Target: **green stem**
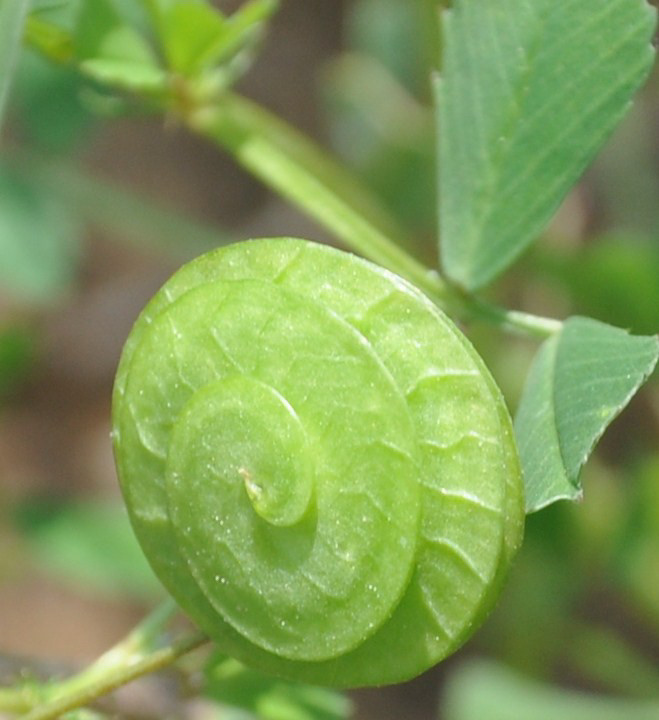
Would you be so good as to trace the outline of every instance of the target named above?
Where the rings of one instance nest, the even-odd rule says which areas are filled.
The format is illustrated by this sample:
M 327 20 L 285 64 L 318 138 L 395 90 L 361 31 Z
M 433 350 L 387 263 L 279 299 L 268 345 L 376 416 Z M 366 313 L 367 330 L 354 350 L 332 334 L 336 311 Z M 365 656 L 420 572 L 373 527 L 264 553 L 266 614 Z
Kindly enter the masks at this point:
M 162 669 L 170 665 L 182 656 L 208 642 L 207 635 L 197 632 L 176 641 L 169 646 L 151 652 L 141 657 L 130 665 L 114 667 L 83 684 L 77 677 L 59 686 L 50 700 L 22 716 L 23 720 L 52 720 L 73 709 L 88 705 L 98 698 L 139 677 Z
M 214 104 L 187 114 L 184 119 L 190 128 L 231 153 L 241 165 L 282 196 L 288 199 L 338 237 L 348 248 L 406 278 L 426 293 L 431 300 L 448 312 L 467 321 L 483 321 L 494 323 L 507 331 L 545 338 L 561 329 L 559 321 L 496 307 L 465 293 L 445 281 L 437 271 L 431 270 L 403 250 L 404 234 L 349 172 L 327 155 L 310 140 L 260 106 L 236 94 L 227 93 Z
M 196 632 L 179 639 L 168 646 L 159 648 L 154 647 L 166 624 L 177 611 L 177 607 L 172 599 L 167 599 L 138 625 L 122 640 L 81 672 L 48 688 L 42 687 L 28 695 L 28 690 L 6 690 L 5 705 L 0 694 L 0 708 L 14 712 L 25 712 L 24 720 L 51 720 L 72 709 L 88 705 L 98 698 L 138 677 L 161 669 L 171 664 L 181 656 L 209 641 L 205 634 Z
M 29 688 L 11 689 L 0 688 L 0 713 L 9 713 L 13 714 L 24 713 L 31 709 L 34 705 L 36 701 L 33 691 Z
M 542 339 L 548 338 L 560 331 L 563 325 L 561 321 L 515 310 L 510 310 L 486 302 L 476 296 L 465 296 L 465 306 L 468 310 L 469 319 L 489 322 L 512 334 L 524 335 Z
M 260 106 L 233 93 L 227 93 L 213 106 L 193 113 L 187 117 L 187 124 L 195 131 L 228 150 L 241 165 L 276 191 L 302 209 L 353 249 L 377 263 L 393 269 L 416 282 L 427 284 L 428 270 L 418 261 L 407 254 L 400 245 L 405 235 L 351 174 L 330 158 L 307 138 Z M 435 293 L 443 294 L 444 284 L 437 276 L 432 283 Z
M 58 684 L 54 695 L 70 695 L 101 682 L 108 674 L 132 665 L 135 661 L 140 659 L 146 652 L 150 652 L 167 622 L 177 611 L 177 607 L 174 601 L 168 598 L 150 614 L 145 618 L 123 639 L 102 655 L 91 665 L 76 675 Z

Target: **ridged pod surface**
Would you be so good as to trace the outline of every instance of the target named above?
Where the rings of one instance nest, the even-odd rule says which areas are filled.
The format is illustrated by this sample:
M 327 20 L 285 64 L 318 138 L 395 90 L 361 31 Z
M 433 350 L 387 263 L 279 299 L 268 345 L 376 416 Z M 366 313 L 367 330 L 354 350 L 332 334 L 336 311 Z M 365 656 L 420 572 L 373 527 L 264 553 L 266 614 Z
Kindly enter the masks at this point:
M 474 349 L 450 321 L 416 289 L 393 274 L 349 254 L 302 240 L 282 238 L 249 241 L 216 250 L 186 265 L 170 279 L 145 308 L 127 340 L 117 374 L 113 400 L 113 437 L 118 473 L 135 532 L 156 574 L 189 616 L 229 654 L 251 666 L 292 679 L 345 687 L 386 684 L 408 679 L 438 662 L 464 642 L 491 608 L 523 532 L 523 493 L 510 420 L 500 393 Z

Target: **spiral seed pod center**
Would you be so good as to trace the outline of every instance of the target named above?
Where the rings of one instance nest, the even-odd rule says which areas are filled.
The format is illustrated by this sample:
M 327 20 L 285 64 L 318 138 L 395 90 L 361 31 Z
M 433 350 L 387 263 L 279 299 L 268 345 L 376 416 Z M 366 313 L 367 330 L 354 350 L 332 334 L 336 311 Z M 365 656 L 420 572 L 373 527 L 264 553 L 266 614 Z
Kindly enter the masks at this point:
M 195 393 L 179 416 L 172 434 L 169 454 L 168 481 L 174 486 L 191 471 L 199 488 L 213 487 L 217 495 L 217 507 L 211 510 L 219 517 L 226 512 L 228 498 L 242 490 L 248 498 L 255 513 L 263 520 L 271 525 L 287 527 L 298 523 L 309 509 L 313 491 L 313 462 L 303 426 L 293 408 L 278 391 L 257 380 L 241 375 L 231 375 L 207 386 Z
M 162 488 L 168 525 L 175 535 L 177 550 L 195 583 L 214 610 L 242 635 L 259 647 L 295 660 L 324 660 L 354 647 L 384 623 L 402 594 L 412 572 L 421 507 L 411 418 L 392 378 L 356 330 L 327 309 L 275 284 L 249 280 L 203 284 L 182 295 L 151 323 L 134 354 L 126 390 L 132 401 L 127 405 L 122 444 L 150 464 L 149 457 L 166 458 L 164 471 L 148 468 Z

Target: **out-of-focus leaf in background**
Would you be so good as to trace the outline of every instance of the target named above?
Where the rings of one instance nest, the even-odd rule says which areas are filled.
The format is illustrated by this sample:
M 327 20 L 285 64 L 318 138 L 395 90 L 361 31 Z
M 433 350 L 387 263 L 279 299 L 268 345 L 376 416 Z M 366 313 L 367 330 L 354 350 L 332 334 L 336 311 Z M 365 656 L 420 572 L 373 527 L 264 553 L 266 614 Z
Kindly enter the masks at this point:
M 570 684 L 596 691 L 638 698 L 659 698 L 659 598 L 656 593 L 657 561 L 659 557 L 659 541 L 646 526 L 657 505 L 640 510 L 639 504 L 654 499 L 641 490 L 643 483 L 629 471 L 616 472 L 596 457 L 583 469 L 588 499 L 583 504 L 557 503 L 528 516 L 524 545 L 512 569 L 500 603 L 476 640 L 481 652 L 537 680 L 549 683 L 568 680 Z M 647 484 L 657 486 L 657 467 L 644 466 L 643 474 Z
M 82 71 L 91 77 L 128 90 L 143 91 L 164 90 L 166 82 L 165 72 L 161 69 L 154 51 L 149 44 L 131 24 L 124 21 L 113 3 L 109 0 L 84 0 L 78 15 L 73 37 L 73 51 Z
M 8 170 L 0 168 L 0 289 L 30 303 L 41 303 L 50 302 L 67 291 L 74 280 L 80 249 L 79 227 L 69 212 L 52 198 L 39 192 L 31 183 Z
M 17 81 L 13 96 L 13 112 L 16 118 L 15 131 L 22 143 L 29 143 L 35 150 L 64 153 L 87 139 L 97 120 L 83 102 L 85 84 L 78 74 L 66 67 L 55 65 L 33 52 L 26 52 L 22 55 L 17 74 Z
M 320 687 L 286 682 L 249 669 L 234 659 L 215 653 L 206 665 L 204 695 L 222 704 L 247 711 L 248 717 L 260 720 L 346 720 L 352 716 L 352 702 L 341 693 Z
M 434 157 L 435 135 L 432 114 L 428 101 L 432 48 L 430 30 L 436 17 L 426 0 L 411 0 L 405 3 L 388 0 L 359 0 L 350 7 L 346 22 L 346 33 L 349 50 L 329 63 L 322 76 L 322 86 L 332 143 L 345 162 L 359 172 L 395 215 L 422 240 L 433 234 L 436 221 L 435 200 L 435 166 Z M 426 241 L 411 248 L 416 254 L 434 254 L 434 249 Z
M 659 715 L 659 700 L 651 701 L 617 699 L 561 689 L 533 681 L 509 670 L 500 664 L 480 661 L 468 663 L 458 668 L 450 678 L 442 700 L 443 720 L 546 720 L 556 720 L 562 718 L 573 720 L 655 720 Z
M 237 11 L 228 17 L 211 5 L 197 0 L 150 0 L 146 3 L 150 9 L 168 67 L 174 71 L 186 75 L 195 75 L 229 59 L 249 43 L 253 36 L 261 31 L 263 23 L 270 18 L 277 6 L 276 0 L 252 0 L 243 4 Z
M 433 53 L 432 43 L 436 37 L 429 21 L 435 20 L 434 9 L 429 9 L 429 3 L 424 0 L 412 0 L 402 3 L 397 0 L 357 0 L 349 10 L 346 32 L 348 46 L 354 51 L 367 55 L 387 69 L 408 91 L 418 95 L 428 91 L 428 71 Z
M 568 632 L 567 627 L 590 579 L 589 574 L 579 570 L 579 557 L 569 551 L 576 541 L 575 519 L 569 511 L 574 506 L 558 503 L 528 517 L 525 532 L 525 541 L 508 577 L 506 587 L 499 604 L 477 637 L 481 650 L 536 677 L 551 679 L 555 666 L 559 663 Z
M 118 242 L 157 248 L 162 254 L 183 261 L 231 241 L 230 235 L 225 231 L 213 225 L 192 218 L 142 194 L 134 192 L 124 186 L 95 177 L 70 162 L 51 159 L 45 161 L 37 156 L 23 156 L 16 159 L 16 167 L 22 177 L 30 178 L 38 187 L 40 192 L 56 201 L 74 217 L 109 231 Z
M 548 251 L 537 252 L 532 261 L 532 270 L 536 279 L 550 282 L 552 286 L 566 293 L 575 307 L 584 314 L 640 334 L 652 334 L 659 329 L 659 244 L 655 238 L 626 234 L 619 234 L 602 238 L 572 252 Z
M 570 640 L 564 644 L 565 660 L 569 667 L 581 676 L 601 687 L 628 697 L 650 698 L 657 700 L 659 696 L 659 670 L 650 653 L 644 653 L 614 628 L 597 625 L 573 624 L 569 629 Z
M 15 67 L 20 50 L 22 40 L 24 20 L 28 9 L 28 0 L 1 0 L 0 5 L 0 126 L 2 120 L 13 77 Z
M 113 597 L 131 597 L 151 601 L 162 596 L 164 592 L 149 567 L 137 543 L 129 523 L 125 508 L 98 501 L 78 501 L 66 504 L 34 499 L 17 508 L 15 518 L 16 526 L 23 534 L 38 567 L 60 581 L 75 585 L 87 592 L 91 590 Z
M 324 94 L 330 109 L 332 138 L 337 149 L 368 181 L 370 185 L 383 199 L 389 208 L 399 216 L 407 226 L 419 232 L 429 233 L 435 218 L 433 206 L 434 190 L 434 164 L 432 160 L 434 137 L 430 112 L 404 88 L 384 66 L 365 54 L 345 54 L 330 65 L 325 72 Z
M 654 629 L 655 636 L 659 639 L 659 545 L 659 454 L 655 453 L 643 459 L 635 470 L 635 483 L 631 497 L 631 510 L 614 556 L 615 574 L 633 597 L 638 609 L 640 618 Z

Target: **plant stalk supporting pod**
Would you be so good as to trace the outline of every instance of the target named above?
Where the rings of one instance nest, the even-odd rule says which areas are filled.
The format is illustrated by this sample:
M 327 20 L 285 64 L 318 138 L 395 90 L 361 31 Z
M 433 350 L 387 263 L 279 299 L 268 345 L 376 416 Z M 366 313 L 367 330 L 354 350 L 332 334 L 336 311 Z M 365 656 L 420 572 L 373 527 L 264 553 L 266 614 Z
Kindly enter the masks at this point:
M 300 240 L 272 239 L 239 243 L 202 256 L 177 272 L 143 311 L 126 343 L 117 375 L 113 401 L 114 446 L 120 480 L 136 533 L 156 573 L 182 607 L 226 652 L 253 667 L 292 679 L 345 687 L 391 683 L 410 678 L 443 659 L 465 641 L 491 608 L 523 532 L 523 490 L 509 416 L 498 390 L 478 355 L 455 327 L 421 292 L 391 273 L 347 253 Z
M 301 133 L 259 105 L 235 93 L 227 92 L 214 103 L 182 114 L 183 121 L 195 132 L 229 151 L 243 167 L 333 233 L 350 249 L 412 282 L 443 310 L 456 317 L 469 321 L 482 321 L 494 324 L 509 332 L 541 338 L 549 337 L 562 329 L 561 321 L 506 309 L 491 305 L 449 283 L 435 270 L 430 269 L 409 254 L 404 248 L 405 233 L 380 205 L 367 189 L 345 168 Z

